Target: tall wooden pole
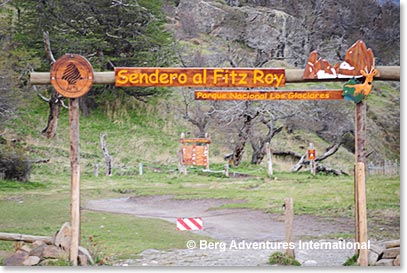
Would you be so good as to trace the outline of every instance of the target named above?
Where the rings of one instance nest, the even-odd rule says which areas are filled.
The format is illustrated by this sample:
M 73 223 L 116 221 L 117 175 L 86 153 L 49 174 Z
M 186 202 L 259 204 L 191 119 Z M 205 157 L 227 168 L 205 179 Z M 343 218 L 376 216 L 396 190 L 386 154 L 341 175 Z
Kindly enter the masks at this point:
M 285 241 L 288 245 L 292 243 L 293 241 L 293 227 L 294 215 L 293 202 L 293 198 L 289 197 L 290 198 L 285 198 L 284 202 L 285 208 Z M 294 249 L 293 249 L 289 247 L 285 249 L 285 253 L 286 255 L 292 258 L 296 258 L 295 257 Z
M 355 199 L 355 213 L 356 229 L 355 240 L 362 244 L 367 245 L 368 241 L 367 230 L 367 222 L 366 199 L 366 180 L 365 176 L 366 150 L 366 101 L 361 102 L 356 104 L 355 113 L 355 177 L 354 181 Z M 358 261 L 361 266 L 368 266 L 368 252 L 360 249 L 359 253 L 359 257 Z
M 69 114 L 70 136 L 70 146 L 71 154 L 70 152 L 71 175 L 71 235 L 70 256 L 70 260 L 73 266 L 78 266 L 78 252 L 80 241 L 80 173 L 79 150 L 79 98 L 74 98 L 69 100 Z

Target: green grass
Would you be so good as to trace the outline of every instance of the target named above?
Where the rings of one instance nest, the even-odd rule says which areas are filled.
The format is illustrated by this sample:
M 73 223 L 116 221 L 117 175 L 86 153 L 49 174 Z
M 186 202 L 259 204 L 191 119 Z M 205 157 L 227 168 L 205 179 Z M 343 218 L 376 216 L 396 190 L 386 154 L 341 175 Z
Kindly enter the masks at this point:
M 280 252 L 274 252 L 269 258 L 269 263 L 272 265 L 276 265 L 293 266 L 301 266 L 301 263 L 294 259 Z

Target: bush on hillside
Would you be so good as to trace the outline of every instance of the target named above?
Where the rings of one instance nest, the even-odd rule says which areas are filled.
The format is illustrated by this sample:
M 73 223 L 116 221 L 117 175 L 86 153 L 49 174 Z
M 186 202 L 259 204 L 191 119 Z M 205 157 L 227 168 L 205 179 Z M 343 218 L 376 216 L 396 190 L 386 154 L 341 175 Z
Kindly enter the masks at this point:
M 0 145 L 0 179 L 15 180 L 23 182 L 27 182 L 31 173 L 32 169 L 32 164 L 28 157 L 24 155 L 23 151 L 19 149 Z

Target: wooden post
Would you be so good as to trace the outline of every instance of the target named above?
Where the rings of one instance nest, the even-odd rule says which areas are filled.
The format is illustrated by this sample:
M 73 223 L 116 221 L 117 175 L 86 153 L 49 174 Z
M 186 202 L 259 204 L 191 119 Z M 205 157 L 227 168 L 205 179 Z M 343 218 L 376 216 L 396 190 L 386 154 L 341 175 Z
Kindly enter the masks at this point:
M 206 148 L 206 160 L 207 158 L 206 170 L 209 170 L 209 143 L 205 143 L 207 144 L 204 144 Z M 208 139 L 209 139 L 209 134 L 207 133 L 205 133 L 205 138 Z
M 94 173 L 95 177 L 98 177 L 99 171 L 99 165 L 97 162 L 94 166 Z
M 365 175 L 366 155 L 366 101 L 358 102 L 355 107 L 355 172 L 354 184 L 355 204 L 355 212 L 356 228 L 355 241 L 361 243 L 367 243 L 367 222 L 366 199 L 366 179 Z M 367 250 L 362 249 L 358 251 L 359 255 L 358 263 L 362 266 L 368 266 L 367 254 Z
M 293 204 L 293 200 L 290 196 L 290 198 L 285 198 L 284 202 L 285 208 L 285 241 L 289 246 L 293 241 L 293 223 L 294 217 Z M 289 247 L 285 250 L 285 254 L 291 258 L 295 258 L 295 255 L 294 250 Z
M 267 166 L 267 172 L 268 176 L 272 176 L 273 174 L 272 157 L 272 155 L 270 149 L 270 144 L 268 141 L 266 144 Z
M 143 164 L 141 163 L 139 163 L 139 175 L 143 175 Z
M 187 170 L 185 165 L 183 163 L 183 144 L 181 143 L 179 148 L 178 155 L 178 167 L 179 173 L 183 173 L 185 175 L 187 174 Z M 183 133 L 181 133 L 180 137 L 181 139 L 185 138 L 185 134 Z
M 315 157 L 315 154 L 314 157 L 311 159 L 309 159 L 310 163 L 310 169 L 311 175 L 314 175 L 315 177 L 316 173 Z M 310 151 L 314 151 L 315 149 L 313 143 L 310 143 L 309 145 L 309 149 Z
M 224 165 L 224 172 L 226 177 L 229 177 L 229 164 L 228 163 Z
M 358 223 L 359 241 L 361 245 L 365 247 L 359 250 L 359 255 L 358 262 L 360 266 L 368 266 L 368 250 L 366 247 L 368 245 L 367 221 L 366 195 L 365 172 L 365 164 L 359 161 L 356 165 L 356 181 L 358 190 L 357 199 Z
M 357 171 L 357 166 L 355 162 L 354 169 L 354 204 L 355 222 L 355 242 L 359 242 L 359 218 L 358 199 L 358 190 Z M 355 251 L 355 255 L 358 255 L 359 253 L 359 249 L 356 248 Z
M 69 100 L 69 104 L 70 144 L 71 182 L 71 233 L 70 256 L 70 260 L 73 266 L 78 266 L 78 251 L 80 243 L 80 182 L 79 141 L 79 98 L 74 98 Z

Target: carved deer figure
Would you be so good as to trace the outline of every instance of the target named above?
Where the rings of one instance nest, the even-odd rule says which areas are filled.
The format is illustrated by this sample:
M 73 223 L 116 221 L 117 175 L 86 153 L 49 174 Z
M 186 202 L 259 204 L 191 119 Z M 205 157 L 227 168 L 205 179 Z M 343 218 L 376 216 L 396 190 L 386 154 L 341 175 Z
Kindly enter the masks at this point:
M 372 87 L 373 78 L 375 75 L 379 75 L 379 71 L 375 68 L 373 69 L 372 69 L 370 73 L 365 72 L 367 71 L 361 70 L 360 69 L 360 73 L 365 77 L 365 81 L 363 83 L 357 84 L 345 84 L 345 87 L 354 88 L 354 94 L 355 96 L 361 93 L 366 96 L 368 96 L 371 91 Z

